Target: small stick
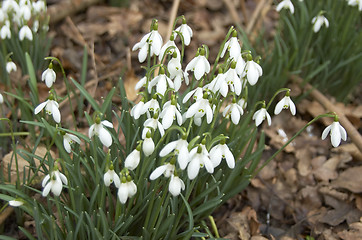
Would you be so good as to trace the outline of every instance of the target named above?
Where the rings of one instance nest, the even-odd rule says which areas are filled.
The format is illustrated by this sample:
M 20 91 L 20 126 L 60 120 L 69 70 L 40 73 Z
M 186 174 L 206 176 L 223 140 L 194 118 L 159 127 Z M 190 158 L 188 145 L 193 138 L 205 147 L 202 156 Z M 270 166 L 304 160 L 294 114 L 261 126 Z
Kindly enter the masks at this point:
M 346 130 L 350 138 L 362 154 L 362 137 L 356 129 L 342 112 L 319 91 L 313 87 L 313 86 L 308 83 L 306 83 L 304 87 L 306 91 L 309 91 L 311 96 L 315 99 L 327 109 L 332 112 L 335 112 L 338 116 L 339 120 L 341 124 Z M 303 80 L 300 77 L 293 75 L 292 74 L 291 79 L 302 85 Z
M 235 7 L 231 1 L 232 0 L 224 0 L 224 2 L 226 5 L 236 26 L 240 26 L 241 22 L 241 20 L 238 15 L 236 10 Z
M 240 4 L 243 16 L 244 26 L 247 26 L 248 24 L 247 10 L 245 4 L 245 0 L 240 0 Z

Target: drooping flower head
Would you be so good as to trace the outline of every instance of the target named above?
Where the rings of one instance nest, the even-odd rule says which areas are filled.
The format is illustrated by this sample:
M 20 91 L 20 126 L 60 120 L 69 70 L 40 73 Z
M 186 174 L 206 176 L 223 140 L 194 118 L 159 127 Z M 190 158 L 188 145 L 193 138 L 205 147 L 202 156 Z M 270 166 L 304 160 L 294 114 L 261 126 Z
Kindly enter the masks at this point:
M 280 12 L 283 9 L 289 9 L 292 14 L 294 14 L 294 6 L 291 1 L 292 0 L 285 0 L 281 1 L 278 5 L 277 4 L 276 11 Z
M 60 172 L 59 171 L 56 167 L 52 172 L 45 176 L 45 177 L 42 182 L 42 187 L 44 187 L 42 194 L 43 197 L 45 197 L 49 194 L 50 190 L 55 196 L 59 196 L 61 193 L 63 186 L 63 184 L 67 185 L 68 182 L 66 176 Z
M 220 56 L 221 58 L 225 56 L 226 51 L 228 51 L 230 56 L 233 60 L 236 60 L 239 55 L 241 51 L 241 47 L 239 43 L 239 41 L 237 37 L 237 31 L 234 29 L 232 33 L 232 37 L 226 42 L 224 46 Z
M 52 63 L 50 63 L 48 68 L 42 73 L 42 81 L 45 81 L 47 87 L 50 88 L 51 88 L 56 79 L 56 74 L 54 70 L 53 71 L 53 67 Z
M 340 125 L 337 114 L 336 116 L 335 114 L 334 122 L 330 125 L 326 127 L 322 133 L 322 140 L 323 140 L 328 136 L 329 132 L 331 137 L 331 142 L 333 146 L 334 147 L 338 147 L 340 144 L 342 138 L 345 142 L 347 139 L 347 135 L 346 130 Z
M 210 149 L 210 159 L 213 164 L 214 168 L 218 166 L 221 162 L 222 159 L 225 159 L 227 164 L 229 168 L 233 169 L 235 166 L 235 161 L 234 157 L 232 153 L 228 147 L 225 143 L 225 139 L 222 139 L 219 144 Z
M 110 186 L 111 183 L 114 183 L 117 188 L 119 188 L 121 183 L 118 174 L 114 171 L 114 167 L 112 163 L 109 167 L 108 171 L 105 173 L 103 178 L 104 180 L 104 182 L 107 187 Z
M 154 20 L 151 32 L 147 34 L 142 38 L 140 42 L 137 43 L 133 46 L 132 51 L 134 51 L 140 49 L 140 51 L 138 55 L 138 58 L 140 63 L 144 62 L 147 57 L 148 53 L 149 53 L 151 57 L 152 56 L 154 55 L 159 56 L 163 42 L 162 38 L 158 31 L 158 25 L 157 20 Z M 150 52 L 148 52 L 148 51 L 150 47 Z
M 9 74 L 13 71 L 15 72 L 17 69 L 17 67 L 15 63 L 14 63 L 10 58 L 6 65 L 6 70 L 8 74 L 9 72 Z
M 137 187 L 130 175 L 126 175 L 125 177 L 124 174 L 121 178 L 121 182 L 119 188 L 118 187 L 118 192 L 117 194 L 119 199 L 122 204 L 125 204 L 128 198 L 130 198 L 134 196 L 137 192 Z
M 45 110 L 48 115 L 52 115 L 55 122 L 60 123 L 61 117 L 59 109 L 59 105 L 54 99 L 54 95 L 52 94 L 50 94 L 48 100 L 40 104 L 34 109 L 34 113 L 37 114 L 43 109 L 45 108 Z
M 141 144 L 141 142 L 126 158 L 125 161 L 125 168 L 132 170 L 136 169 L 139 164 L 140 160 Z
M 194 77 L 195 75 L 196 80 L 200 80 L 204 75 L 205 73 L 209 73 L 210 71 L 210 64 L 207 59 L 205 55 L 205 49 L 204 47 L 200 49 L 199 49 L 197 54 L 196 55 L 187 65 L 185 70 L 186 72 L 190 70 L 194 72 Z
M 106 127 L 113 128 L 113 124 L 110 122 L 106 120 L 101 121 L 100 117 L 97 115 L 95 119 L 95 123 L 94 124 L 90 126 L 88 133 L 89 134 L 89 138 L 91 138 L 95 135 L 98 136 L 102 144 L 107 147 L 110 147 L 112 143 L 112 137 L 110 133 L 104 128 Z
M 252 119 L 256 121 L 255 122 L 256 126 L 259 126 L 266 118 L 268 123 L 269 127 L 271 124 L 271 118 L 265 107 L 265 104 L 262 108 L 255 112 L 252 118 Z
M 323 14 L 324 11 L 321 11 L 319 15 L 314 17 L 312 20 L 313 28 L 313 30 L 315 33 L 319 31 L 322 26 L 323 25 L 325 25 L 326 28 L 330 27 L 329 26 L 329 22 L 328 20 Z
M 63 132 L 62 131 L 63 139 L 63 143 L 65 150 L 69 153 L 71 153 L 71 145 L 75 142 L 79 144 L 81 143 L 80 139 L 76 136 L 75 135 Z
M 175 31 L 181 33 L 183 37 L 184 41 L 184 43 L 187 47 L 190 44 L 191 38 L 193 34 L 192 29 L 186 24 L 186 20 L 184 16 L 182 19 L 182 25 L 175 29 Z
M 276 105 L 274 113 L 276 115 L 280 113 L 283 109 L 287 109 L 289 108 L 293 116 L 294 115 L 296 114 L 296 109 L 295 105 L 291 99 L 290 96 L 290 91 L 288 90 L 284 98 L 279 101 Z

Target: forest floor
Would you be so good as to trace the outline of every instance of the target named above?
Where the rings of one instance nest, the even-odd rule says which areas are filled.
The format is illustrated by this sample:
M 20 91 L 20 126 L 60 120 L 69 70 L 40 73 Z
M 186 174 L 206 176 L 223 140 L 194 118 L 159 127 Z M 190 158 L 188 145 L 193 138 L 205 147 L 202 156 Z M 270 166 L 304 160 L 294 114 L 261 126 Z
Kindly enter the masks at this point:
M 337 148 L 332 148 L 329 138 L 323 142 L 320 137 L 324 128 L 332 122 L 321 121 L 308 128 L 298 137 L 254 178 L 246 189 L 217 210 L 214 215 L 220 236 L 226 239 L 304 239 L 311 237 L 318 239 L 362 239 L 362 154 L 349 139 Z M 50 26 L 50 35 L 53 39 L 50 56 L 59 58 L 69 76 L 79 80 L 84 46 L 86 45 L 90 57 L 87 85 L 92 90 L 96 84 L 95 98 L 101 99 L 116 84 L 119 77 L 123 74 L 128 97 L 132 100 L 137 100 L 137 94 L 133 87 L 144 73 L 137 59 L 137 52 L 131 52 L 132 47 L 149 29 L 152 19 L 157 18 L 159 22 L 159 30 L 165 42 L 173 1 L 169 0 L 157 1 L 148 0 L 144 1 L 133 0 L 127 8 L 111 7 L 106 4 L 90 5 L 76 14 L 68 15 Z M 238 20 L 252 35 L 262 28 L 272 36 L 278 14 L 270 4 L 260 12 L 261 20 L 255 19 L 254 14 L 260 1 L 252 0 L 245 1 L 246 6 L 240 6 L 243 1 L 195 0 L 186 0 L 181 2 L 177 9 L 177 16 L 184 14 L 194 33 L 191 43 L 185 50 L 185 62 L 190 62 L 200 44 L 207 44 L 210 50 L 210 59 L 215 59 L 218 50 L 230 27 Z M 264 161 L 270 156 L 310 120 L 317 115 L 329 111 L 312 98 L 306 98 L 297 104 L 297 116 L 288 116 L 289 120 L 284 122 L 286 112 L 274 117 L 271 126 L 263 126 L 267 137 L 266 150 L 263 156 Z M 357 130 L 361 131 L 362 106 L 360 99 L 356 99 L 346 106 L 341 103 L 333 102 L 353 124 Z M 55 3 L 48 8 L 55 14 L 55 7 L 62 1 L 47 1 Z M 304 90 L 294 84 L 293 93 L 297 94 Z M 227 4 L 233 4 L 237 17 L 233 12 Z M 57 82 L 59 89 L 64 89 L 63 84 Z M 47 97 L 47 89 L 43 90 L 43 97 Z M 68 106 L 63 106 L 62 115 Z M 245 8 L 246 15 L 241 14 Z

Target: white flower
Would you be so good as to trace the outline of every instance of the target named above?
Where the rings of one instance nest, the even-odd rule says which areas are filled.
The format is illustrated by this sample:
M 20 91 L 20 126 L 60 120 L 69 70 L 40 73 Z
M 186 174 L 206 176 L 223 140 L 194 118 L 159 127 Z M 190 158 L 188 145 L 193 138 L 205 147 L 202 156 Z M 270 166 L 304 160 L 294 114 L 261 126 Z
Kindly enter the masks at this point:
M 51 88 L 51 87 L 55 81 L 56 79 L 56 74 L 52 68 L 47 68 L 42 74 L 42 81 L 45 81 L 47 87 L 50 88 Z
M 146 137 L 144 140 L 142 145 L 142 149 L 146 157 L 150 156 L 154 151 L 155 147 L 155 145 L 151 137 L 151 133 L 149 132 L 147 132 Z
M 180 107 L 177 103 L 175 98 L 171 99 L 173 100 L 168 101 L 164 104 L 163 109 L 160 115 L 160 118 L 162 118 L 162 125 L 164 129 L 168 129 L 176 118 L 178 125 L 181 125 L 182 123 L 182 116 L 180 112 Z
M 334 147 L 338 147 L 340 144 L 342 138 L 345 142 L 347 139 L 347 134 L 345 130 L 340 124 L 337 117 L 336 117 L 333 123 L 327 127 L 326 127 L 322 133 L 322 140 L 324 140 L 327 136 L 330 131 L 331 141 L 331 142 Z
M 194 72 L 194 75 L 197 80 L 199 80 L 203 77 L 205 73 L 209 73 L 210 71 L 210 65 L 208 61 L 205 56 L 205 51 L 206 50 L 202 49 L 200 50 L 200 54 L 191 60 L 187 65 L 185 69 L 186 73 L 187 72 L 190 70 Z
M 150 56 L 156 55 L 157 57 L 160 53 L 163 42 L 161 35 L 158 32 L 158 26 L 157 21 L 155 24 L 154 22 L 153 30 L 142 38 L 141 41 L 137 43 L 133 46 L 132 51 L 134 51 L 138 49 L 140 49 L 140 51 L 138 55 L 138 58 L 140 63 L 144 62 L 147 56 L 149 47 L 150 47 Z
M 247 105 L 246 99 L 242 98 L 238 101 L 238 105 L 243 109 L 244 109 L 248 106 Z
M 140 148 L 138 145 L 126 158 L 125 161 L 125 168 L 132 170 L 134 170 L 139 165 L 140 159 Z
M 177 155 L 177 160 L 180 167 L 183 171 L 186 168 L 189 161 L 189 154 L 188 147 L 188 143 L 186 139 L 186 136 L 184 136 L 180 139 L 175 141 L 173 141 L 164 146 L 164 148 L 159 152 L 160 157 L 163 157 L 167 155 L 174 150 L 175 150 L 175 154 Z
M 108 170 L 104 175 L 104 182 L 107 187 L 111 185 L 110 184 L 114 182 L 115 186 L 118 188 L 119 188 L 121 183 L 120 180 L 119 176 L 116 174 L 113 168 L 113 166 L 112 165 L 110 169 L 108 169 Z
M 271 118 L 269 114 L 266 110 L 265 107 L 262 107 L 262 108 L 255 112 L 252 118 L 254 121 L 255 119 L 256 126 L 259 126 L 265 119 L 266 117 L 267 119 L 268 124 L 270 127 L 271 123 Z
M 33 39 L 33 35 L 31 29 L 26 25 L 25 25 L 20 29 L 19 34 L 19 40 L 22 41 L 23 41 L 25 37 L 26 38 L 30 41 L 34 40 Z
M 55 196 L 59 196 L 61 192 L 63 187 L 63 182 L 66 186 L 67 184 L 67 179 L 65 175 L 61 173 L 57 170 L 53 171 L 50 174 L 46 175 L 42 182 L 42 187 L 44 187 L 42 194 L 43 197 L 45 197 L 49 194 L 50 190 Z
M 36 13 L 45 12 L 46 10 L 46 5 L 44 1 L 38 0 L 39 1 L 33 2 L 32 3 L 33 8 Z
M 358 6 L 359 11 L 362 11 L 362 1 L 360 0 L 348 0 L 348 5 L 353 6 L 359 5 Z
M 140 102 L 133 106 L 133 108 L 131 110 L 130 115 L 136 119 L 137 119 L 146 112 L 147 109 L 144 107 L 145 103 L 144 104 L 144 99 L 141 99 Z
M 4 101 L 3 95 L 0 93 L 0 103 L 1 105 Z
M 220 94 L 224 97 L 226 97 L 228 92 L 228 85 L 225 79 L 225 74 L 221 72 L 223 71 L 220 69 L 219 68 L 219 72 L 217 76 L 206 86 L 209 90 L 213 92 L 213 93 L 220 92 Z
M 197 101 L 198 100 L 202 99 L 203 97 L 203 88 L 201 87 L 197 87 L 197 88 L 193 90 L 188 92 L 185 96 L 182 102 L 182 103 L 186 103 L 190 98 L 194 94 L 193 99 Z
M 193 148 L 190 152 L 190 163 L 188 164 L 187 171 L 189 179 L 191 180 L 197 177 L 198 174 L 201 167 L 205 166 L 206 170 L 210 173 L 213 173 L 214 169 L 213 164 L 210 159 L 208 152 L 206 151 L 200 145 L 197 147 Z
M 113 124 L 110 122 L 106 120 L 100 121 L 99 117 L 97 117 L 94 124 L 90 126 L 88 133 L 89 133 L 89 138 L 91 138 L 95 135 L 98 136 L 102 144 L 107 147 L 110 147 L 112 143 L 112 137 L 110 133 L 103 127 L 106 127 L 113 128 Z
M 242 107 L 238 104 L 237 104 L 235 100 L 234 100 L 232 104 L 229 105 L 224 109 L 223 114 L 224 118 L 226 115 L 230 115 L 231 117 L 232 122 L 236 125 L 239 123 L 240 118 L 243 114 L 244 113 Z
M 15 63 L 11 61 L 8 61 L 6 65 L 6 69 L 9 74 L 10 74 L 11 71 L 16 71 L 17 69 L 17 67 Z
M 329 22 L 327 18 L 322 15 L 318 15 L 320 16 L 317 16 L 312 19 L 313 29 L 314 32 L 318 32 L 323 24 L 328 28 L 329 26 Z
M 151 131 L 150 129 L 156 130 L 158 127 L 158 129 L 162 137 L 165 133 L 163 125 L 158 121 L 158 114 L 155 114 L 153 118 L 149 118 L 143 123 L 144 128 L 142 132 L 142 138 L 144 139 L 146 136 L 147 132 Z
M 14 200 L 10 200 L 9 203 L 10 206 L 14 207 L 18 207 L 23 205 L 24 203 L 24 201 L 15 199 Z
M 181 190 L 185 190 L 185 185 L 183 181 L 178 176 L 172 175 L 171 174 L 171 179 L 169 185 L 169 191 L 174 197 L 178 196 L 181 192 Z
M 9 39 L 11 38 L 11 34 L 10 27 L 6 24 L 3 26 L 2 27 L 0 31 L 0 35 L 1 39 Z
M 235 61 L 238 56 L 239 56 L 241 52 L 241 48 L 237 37 L 237 32 L 235 29 L 232 34 L 232 36 L 225 44 L 220 56 L 222 59 L 224 56 L 227 49 L 229 52 L 230 57 L 234 59 Z
M 174 87 L 174 85 L 171 79 L 165 75 L 165 70 L 162 68 L 161 67 L 160 74 L 151 80 L 148 86 L 148 90 L 150 94 L 152 90 L 152 87 L 156 85 L 156 92 L 162 95 L 163 96 L 168 88 L 167 85 L 171 88 L 173 89 Z
M 171 39 L 168 41 L 167 41 L 165 45 L 161 48 L 159 56 L 159 61 L 161 61 L 165 54 L 170 54 L 172 56 L 175 51 L 176 55 L 176 58 L 180 60 L 181 56 L 181 54 L 174 41 L 174 39 L 173 35 L 171 35 Z M 166 51 L 169 47 L 169 49 L 166 53 Z M 171 47 L 173 48 L 170 48 Z
M 182 79 L 184 79 L 186 84 L 188 85 L 189 84 L 188 73 L 183 71 L 182 68 L 180 61 L 177 57 L 173 57 L 168 63 L 167 68 L 170 74 L 170 78 L 173 79 L 174 79 L 174 90 L 177 91 L 180 89 L 181 85 Z
M 294 7 L 291 1 L 292 0 L 284 0 L 278 4 L 276 8 L 276 12 L 277 10 L 278 12 L 282 10 L 280 9 L 286 8 L 284 9 L 289 9 L 292 14 L 294 14 Z
M 213 164 L 214 167 L 216 167 L 220 164 L 222 159 L 225 159 L 227 164 L 229 168 L 233 169 L 235 166 L 235 161 L 234 157 L 232 153 L 228 147 L 224 142 L 221 143 L 215 146 L 211 149 L 209 153 L 210 155 L 210 159 Z
M 163 173 L 165 177 L 169 178 L 174 173 L 175 169 L 175 165 L 170 163 L 166 163 L 168 164 L 165 164 L 156 168 L 151 174 L 150 176 L 150 180 L 154 180 L 161 176 Z
M 22 5 L 20 8 L 19 14 L 26 22 L 30 20 L 31 16 L 31 11 L 30 6 L 26 5 Z
M 142 110 L 140 111 L 142 112 L 151 111 L 155 113 L 160 110 L 160 108 L 159 104 L 157 100 L 157 95 L 155 94 L 152 99 L 145 103 Z
M 59 109 L 59 106 L 57 102 L 53 100 L 51 100 L 52 98 L 51 96 L 48 100 L 40 104 L 34 109 L 34 113 L 37 114 L 45 107 L 45 110 L 48 115 L 53 115 L 53 118 L 55 122 L 60 123 L 61 117 Z
M 242 56 L 241 52 L 236 58 L 236 59 L 233 60 L 236 61 L 236 68 L 235 68 L 237 72 L 237 74 L 241 77 L 245 76 L 245 71 L 246 63 L 243 57 Z
M 126 203 L 127 199 L 133 197 L 137 192 L 137 187 L 135 183 L 134 183 L 132 179 L 131 181 L 126 181 L 121 183 L 119 188 L 118 189 L 118 197 L 121 203 L 124 204 Z
M 184 43 L 187 47 L 190 44 L 191 38 L 193 34 L 192 30 L 186 23 L 186 21 L 184 17 L 182 23 L 179 27 L 175 29 L 176 32 L 180 32 L 182 34 L 184 41 Z
M 72 134 L 66 133 L 65 133 L 63 137 L 63 143 L 65 150 L 69 153 L 71 153 L 71 144 L 73 144 L 75 142 L 79 144 L 81 143 L 80 139 L 76 136 Z
M 208 99 L 207 98 L 203 98 L 199 100 L 198 100 L 190 106 L 186 113 L 186 118 L 189 118 L 194 117 L 194 121 L 195 119 L 199 119 L 201 118 L 206 114 L 207 123 L 210 124 L 213 118 L 213 112 Z
M 296 113 L 296 109 L 295 105 L 291 99 L 288 91 L 285 97 L 279 101 L 276 105 L 274 113 L 275 115 L 279 114 L 282 110 L 282 109 L 286 109 L 290 108 L 292 115 L 295 115 Z
M 258 64 L 252 60 L 251 61 L 247 61 L 246 64 L 245 69 L 248 82 L 253 86 L 254 85 L 257 83 L 259 77 L 262 76 L 262 69 L 259 64 Z
M 241 80 L 240 79 L 235 68 L 236 66 L 236 62 L 233 61 L 230 68 L 229 68 L 225 74 L 225 79 L 226 83 L 230 86 L 231 91 L 235 93 L 238 97 L 240 95 L 242 88 Z

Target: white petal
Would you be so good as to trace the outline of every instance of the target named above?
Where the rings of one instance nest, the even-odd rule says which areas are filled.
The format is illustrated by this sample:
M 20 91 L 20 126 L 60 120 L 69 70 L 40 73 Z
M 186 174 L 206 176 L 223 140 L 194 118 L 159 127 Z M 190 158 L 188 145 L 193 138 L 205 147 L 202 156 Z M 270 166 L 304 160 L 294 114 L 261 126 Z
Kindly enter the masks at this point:
M 107 127 L 112 128 L 113 128 L 113 124 L 107 120 L 104 120 L 100 123 L 103 123 L 101 124 Z
M 142 146 L 143 151 L 145 155 L 146 156 L 150 156 L 153 152 L 155 147 L 154 143 L 151 138 L 146 138 L 143 143 Z
M 40 104 L 34 109 L 34 113 L 37 114 L 41 111 L 42 111 L 42 110 L 47 104 L 49 100 L 46 101 Z
M 190 180 L 192 180 L 197 177 L 200 167 L 200 164 L 198 160 L 197 159 L 193 159 L 189 164 L 187 170 L 188 176 Z
M 60 180 L 56 180 L 54 181 L 53 179 L 51 189 L 52 193 L 56 196 L 59 196 L 60 195 L 62 190 L 62 185 L 63 187 L 61 180 L 59 179 Z
M 326 127 L 322 133 L 321 139 L 323 140 L 327 137 L 329 132 L 330 132 L 332 125 L 330 125 Z
M 206 71 L 204 61 L 203 63 L 202 58 L 199 58 L 195 66 L 194 73 L 196 79 L 199 80 L 200 80 L 205 73 Z
M 99 138 L 102 144 L 107 147 L 110 147 L 112 143 L 112 137 L 110 133 L 105 129 L 102 126 L 99 130 Z
M 60 112 L 58 108 L 55 104 L 50 105 L 52 106 L 52 112 L 53 118 L 55 122 L 60 123 L 61 119 L 61 117 Z
M 119 199 L 122 204 L 126 203 L 126 202 L 128 198 L 128 188 L 126 183 L 121 183 L 119 188 L 118 191 L 118 197 Z
M 160 151 L 159 155 L 160 157 L 164 157 L 165 156 L 171 152 L 175 149 L 178 142 L 177 140 L 175 141 L 173 141 L 164 146 L 164 148 Z
M 68 140 L 65 138 L 63 138 L 63 143 L 65 150 L 69 153 L 71 153 L 71 147 Z
M 51 189 L 52 185 L 52 184 L 50 181 L 45 187 L 43 190 L 42 195 L 44 197 L 46 197 L 49 193 Z
M 49 180 L 50 179 L 50 175 L 49 174 L 45 176 L 42 182 L 42 187 L 44 187 Z
M 150 176 L 150 180 L 154 180 L 161 176 L 166 170 L 167 169 L 167 165 L 166 164 L 161 166 L 160 166 L 155 169 L 151 174 Z

